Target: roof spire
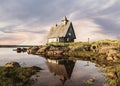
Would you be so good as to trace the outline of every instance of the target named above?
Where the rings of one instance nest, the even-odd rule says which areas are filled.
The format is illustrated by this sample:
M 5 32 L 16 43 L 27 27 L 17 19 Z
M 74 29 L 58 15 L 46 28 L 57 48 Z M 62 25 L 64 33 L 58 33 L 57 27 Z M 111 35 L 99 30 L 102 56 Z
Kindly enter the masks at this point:
M 68 21 L 67 17 L 65 15 L 62 20 L 63 21 Z
M 63 25 L 66 25 L 69 20 L 68 20 L 66 16 L 64 16 L 62 20 L 61 20 Z

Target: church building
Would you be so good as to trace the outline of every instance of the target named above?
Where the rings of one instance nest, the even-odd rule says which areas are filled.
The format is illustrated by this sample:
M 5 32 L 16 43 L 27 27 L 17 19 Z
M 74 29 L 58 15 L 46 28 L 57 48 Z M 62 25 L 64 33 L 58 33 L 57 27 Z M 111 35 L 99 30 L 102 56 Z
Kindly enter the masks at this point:
M 74 39 L 76 39 L 76 37 L 73 26 L 71 21 L 68 20 L 66 16 L 61 20 L 61 24 L 59 25 L 55 24 L 55 25 L 51 27 L 50 32 L 48 34 L 48 38 L 47 36 L 48 40 L 47 38 L 48 43 L 55 42 L 74 42 Z

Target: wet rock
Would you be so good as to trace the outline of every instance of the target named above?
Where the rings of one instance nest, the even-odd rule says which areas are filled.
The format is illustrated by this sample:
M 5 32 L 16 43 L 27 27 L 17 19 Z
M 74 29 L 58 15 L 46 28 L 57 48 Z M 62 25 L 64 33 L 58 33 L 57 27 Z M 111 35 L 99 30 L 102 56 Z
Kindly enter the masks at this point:
M 37 50 L 36 54 L 46 54 L 46 50 L 47 52 L 49 47 L 48 46 L 43 46 Z
M 30 48 L 27 50 L 28 55 L 29 54 L 36 54 L 36 53 L 39 48 L 40 47 L 35 46 Z
M 4 65 L 6 67 L 10 67 L 17 68 L 21 67 L 19 63 L 17 62 L 9 62 Z
M 96 81 L 94 80 L 96 79 L 92 78 L 88 80 L 87 79 L 87 84 L 92 84 Z
M 47 54 L 49 56 L 53 56 L 54 55 L 54 51 L 48 51 Z
M 62 55 L 63 51 L 54 51 L 54 55 Z
M 24 48 L 22 49 L 24 53 L 25 52 L 27 51 L 27 48 Z
M 97 67 L 101 67 L 101 65 L 96 63 L 95 67 L 96 66 Z
M 106 73 L 108 74 L 106 75 L 112 79 L 118 78 L 117 77 L 117 73 L 113 72 L 109 72 L 110 73 Z

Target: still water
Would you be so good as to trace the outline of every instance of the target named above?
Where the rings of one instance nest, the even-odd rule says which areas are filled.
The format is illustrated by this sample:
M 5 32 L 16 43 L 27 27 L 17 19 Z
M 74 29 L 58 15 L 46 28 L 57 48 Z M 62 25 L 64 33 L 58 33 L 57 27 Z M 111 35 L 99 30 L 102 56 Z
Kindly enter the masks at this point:
M 88 84 L 88 82 L 90 79 L 94 79 L 94 83 L 93 81 L 92 83 L 92 86 L 103 86 L 104 81 L 105 83 L 104 73 L 100 72 L 100 68 L 96 67 L 94 63 L 88 61 L 76 60 L 60 60 L 46 59 L 42 57 L 34 55 L 29 55 L 26 53 L 15 53 L 17 52 L 13 51 L 13 48 L 0 48 L 0 66 L 2 66 L 6 63 L 11 61 L 15 61 L 20 63 L 20 65 L 24 67 L 27 66 L 38 66 L 42 68 L 44 70 L 42 70 L 33 77 L 38 76 L 36 81 L 35 82 L 32 86 L 63 86 L 90 86 L 91 84 Z

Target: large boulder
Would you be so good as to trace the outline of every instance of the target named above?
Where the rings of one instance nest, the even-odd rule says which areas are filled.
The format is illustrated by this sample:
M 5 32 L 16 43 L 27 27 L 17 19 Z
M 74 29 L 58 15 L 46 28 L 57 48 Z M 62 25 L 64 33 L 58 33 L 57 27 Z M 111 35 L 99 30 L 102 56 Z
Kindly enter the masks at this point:
M 3 66 L 8 67 L 18 68 L 21 67 L 19 63 L 18 62 L 14 62 L 12 61 L 7 63 Z
M 47 51 L 46 55 L 47 54 L 49 56 L 54 56 L 54 51 Z
M 110 72 L 106 74 L 108 75 L 107 76 L 111 78 L 111 79 L 115 79 L 118 78 L 117 73 L 115 72 Z
M 48 46 L 43 46 L 37 50 L 36 54 L 45 54 L 48 49 Z
M 29 54 L 36 54 L 36 53 L 39 48 L 38 46 L 35 46 L 30 48 L 27 50 L 28 55 Z
M 54 51 L 54 55 L 62 55 L 63 53 L 63 51 Z

